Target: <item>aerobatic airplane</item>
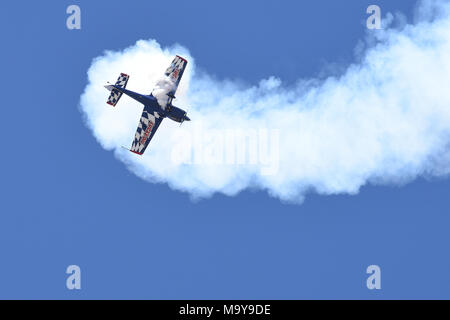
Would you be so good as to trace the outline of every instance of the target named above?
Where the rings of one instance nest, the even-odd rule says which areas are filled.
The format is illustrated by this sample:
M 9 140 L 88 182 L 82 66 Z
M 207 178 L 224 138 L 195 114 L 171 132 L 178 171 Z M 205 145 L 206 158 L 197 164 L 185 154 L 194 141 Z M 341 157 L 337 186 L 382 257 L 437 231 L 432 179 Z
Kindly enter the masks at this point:
M 142 155 L 147 147 L 163 119 L 167 117 L 177 122 L 181 123 L 191 120 L 187 116 L 187 112 L 172 105 L 176 90 L 183 74 L 187 64 L 187 60 L 177 55 L 165 72 L 165 77 L 158 81 L 157 85 L 149 95 L 140 94 L 126 89 L 126 86 L 129 79 L 129 75 L 121 73 L 115 85 L 110 84 L 105 86 L 111 93 L 107 101 L 108 105 L 115 106 L 124 93 L 144 105 L 144 107 L 130 151 L 137 154 Z

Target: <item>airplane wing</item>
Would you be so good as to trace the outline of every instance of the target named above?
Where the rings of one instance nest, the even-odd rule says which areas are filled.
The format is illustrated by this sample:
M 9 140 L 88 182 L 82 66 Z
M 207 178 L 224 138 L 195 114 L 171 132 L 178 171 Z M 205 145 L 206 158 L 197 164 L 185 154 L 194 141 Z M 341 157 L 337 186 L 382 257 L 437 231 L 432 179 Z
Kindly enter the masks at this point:
M 142 155 L 144 152 L 163 119 L 156 111 L 152 110 L 149 106 L 145 106 L 141 116 L 135 136 L 130 151 L 137 154 Z
M 180 81 L 187 65 L 187 60 L 177 55 L 173 60 L 170 66 L 166 70 L 163 79 L 159 80 L 152 92 L 152 95 L 156 97 L 159 103 L 164 109 L 166 105 L 171 104 Z

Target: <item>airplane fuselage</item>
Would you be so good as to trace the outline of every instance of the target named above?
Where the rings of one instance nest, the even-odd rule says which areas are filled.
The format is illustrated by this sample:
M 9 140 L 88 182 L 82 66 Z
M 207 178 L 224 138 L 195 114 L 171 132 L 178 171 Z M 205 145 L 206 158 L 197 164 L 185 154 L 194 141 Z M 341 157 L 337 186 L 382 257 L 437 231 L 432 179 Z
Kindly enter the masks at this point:
M 190 121 L 190 118 L 186 116 L 186 111 L 183 110 L 170 104 L 167 105 L 163 108 L 158 102 L 158 101 L 152 94 L 148 95 L 143 95 L 133 91 L 125 89 L 115 85 L 113 85 L 114 88 L 146 106 L 152 107 L 160 116 L 169 118 L 174 121 L 181 123 L 184 121 Z

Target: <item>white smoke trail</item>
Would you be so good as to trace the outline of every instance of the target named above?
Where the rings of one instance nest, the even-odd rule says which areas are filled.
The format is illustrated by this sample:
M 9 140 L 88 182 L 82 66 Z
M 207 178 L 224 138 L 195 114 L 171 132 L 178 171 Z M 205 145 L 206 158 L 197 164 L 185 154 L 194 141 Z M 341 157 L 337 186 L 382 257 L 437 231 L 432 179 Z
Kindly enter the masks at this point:
M 139 41 L 135 45 L 120 52 L 108 52 L 94 60 L 88 72 L 88 83 L 80 103 L 88 125 L 99 143 L 107 150 L 114 150 L 115 154 L 134 173 L 147 181 L 167 183 L 173 189 L 185 191 L 196 197 L 205 197 L 217 192 L 233 195 L 247 188 L 263 189 L 273 196 L 284 200 L 300 202 L 307 191 L 313 190 L 321 194 L 356 193 L 365 183 L 386 184 L 407 182 L 419 176 L 443 176 L 449 174 L 450 111 L 450 7 L 447 1 L 425 1 L 417 11 L 417 19 L 413 25 L 404 24 L 401 29 L 386 28 L 378 32 L 377 41 L 365 50 L 360 62 L 352 65 L 339 77 L 330 77 L 322 81 L 313 79 L 300 81 L 293 87 L 283 86 L 281 80 L 274 77 L 264 80 L 251 88 L 232 81 L 222 81 L 196 71 L 195 61 L 181 45 L 163 49 L 155 40 Z M 108 80 L 113 82 L 121 71 L 130 74 L 128 89 L 143 93 L 149 93 L 176 53 L 184 56 L 190 61 L 177 93 L 176 105 L 182 108 L 189 106 L 189 115 L 193 121 L 182 125 L 165 119 L 143 157 L 139 157 L 119 147 L 130 146 L 142 109 L 136 101 L 124 96 L 115 109 L 105 104 L 108 93 L 102 86 Z M 227 156 L 226 132 L 236 132 L 241 129 L 256 136 L 259 157 L 266 155 L 267 159 L 241 162 L 224 160 Z M 177 152 L 186 153 L 188 161 L 180 163 Z

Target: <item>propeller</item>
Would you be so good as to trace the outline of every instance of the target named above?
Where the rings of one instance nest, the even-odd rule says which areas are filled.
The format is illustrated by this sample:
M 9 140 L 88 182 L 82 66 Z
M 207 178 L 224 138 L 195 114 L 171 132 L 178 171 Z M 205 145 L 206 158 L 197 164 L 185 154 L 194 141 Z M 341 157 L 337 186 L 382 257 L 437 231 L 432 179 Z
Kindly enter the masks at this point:
M 185 120 L 186 120 L 186 116 L 188 112 L 188 110 L 186 111 L 185 112 L 181 120 L 180 125 L 180 127 Z

